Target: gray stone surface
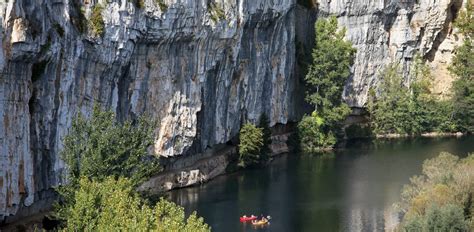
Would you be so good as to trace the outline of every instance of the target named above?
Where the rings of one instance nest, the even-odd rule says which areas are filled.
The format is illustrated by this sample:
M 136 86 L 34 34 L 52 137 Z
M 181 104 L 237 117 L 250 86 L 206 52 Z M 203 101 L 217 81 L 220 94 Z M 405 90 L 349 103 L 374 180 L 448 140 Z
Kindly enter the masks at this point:
M 153 0 L 145 0 L 145 7 L 139 10 L 127 0 L 98 1 L 88 0 L 81 4 L 88 18 L 93 5 L 99 3 L 105 6 L 102 13 L 105 23 L 105 34 L 101 38 L 79 33 L 73 23 L 78 21 L 78 11 L 70 0 L 8 0 L 0 3 L 2 45 L 0 53 L 0 215 L 6 216 L 16 213 L 19 208 L 30 205 L 40 197 L 41 192 L 64 181 L 61 177 L 65 167 L 57 154 L 73 118 L 80 112 L 89 116 L 95 102 L 100 102 L 104 107 L 113 109 L 121 120 L 147 114 L 161 122 L 156 131 L 155 153 L 163 156 L 192 155 L 215 145 L 227 142 L 236 135 L 242 122 L 246 120 L 255 121 L 264 111 L 274 124 L 297 119 L 294 112 L 295 81 L 294 74 L 295 26 L 292 0 L 257 0 L 253 1 L 223 0 L 211 1 L 217 6 L 209 9 L 207 0 L 164 0 L 168 7 L 164 13 Z M 226 15 L 216 21 L 210 15 L 217 15 L 217 7 Z
M 350 106 L 361 107 L 366 103 L 368 91 L 372 86 L 377 86 L 380 73 L 385 65 L 392 62 L 399 63 L 407 80 L 409 75 L 412 60 L 417 53 L 427 60 L 432 67 L 436 82 L 445 81 L 450 83 L 452 78 L 447 71 L 447 65 L 450 61 L 452 50 L 459 42 L 454 35 L 455 31 L 452 24 L 454 17 L 463 5 L 463 0 L 323 0 L 319 0 L 320 16 L 336 15 L 340 25 L 347 28 L 347 39 L 351 41 L 358 50 L 352 76 L 346 86 L 344 97 Z M 446 92 L 446 85 L 444 85 L 434 90 L 438 92 Z

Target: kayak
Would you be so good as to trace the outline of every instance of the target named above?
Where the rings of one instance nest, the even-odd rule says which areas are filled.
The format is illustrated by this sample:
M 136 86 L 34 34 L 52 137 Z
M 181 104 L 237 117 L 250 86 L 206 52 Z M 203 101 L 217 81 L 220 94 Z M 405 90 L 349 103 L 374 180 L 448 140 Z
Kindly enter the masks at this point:
M 240 217 L 240 222 L 244 222 L 256 220 L 257 218 L 256 216 L 252 216 L 248 217 L 246 216 L 242 216 L 244 217 Z
M 252 225 L 258 226 L 265 225 L 269 223 L 269 220 L 264 219 L 262 220 L 258 220 L 252 221 Z

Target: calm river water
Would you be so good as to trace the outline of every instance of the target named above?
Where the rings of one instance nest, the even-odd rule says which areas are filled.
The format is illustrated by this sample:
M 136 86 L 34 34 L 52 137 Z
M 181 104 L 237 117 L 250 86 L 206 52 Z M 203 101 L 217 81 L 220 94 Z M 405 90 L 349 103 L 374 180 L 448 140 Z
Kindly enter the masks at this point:
M 176 190 L 169 193 L 169 199 L 185 207 L 187 212 L 197 211 L 215 231 L 231 232 L 236 231 L 382 231 L 395 225 L 398 218 L 392 204 L 399 200 L 399 194 L 403 185 L 408 183 L 410 176 L 421 173 L 421 166 L 424 160 L 435 156 L 444 150 L 460 156 L 466 156 L 468 152 L 474 152 L 474 137 L 472 137 L 403 140 L 363 143 L 348 145 L 347 149 L 325 155 L 301 155 L 291 154 L 277 158 L 273 163 L 266 168 L 242 171 L 234 174 L 219 177 L 206 184 L 200 186 Z M 263 228 L 257 228 L 239 222 L 239 216 L 245 214 L 272 215 L 271 224 Z

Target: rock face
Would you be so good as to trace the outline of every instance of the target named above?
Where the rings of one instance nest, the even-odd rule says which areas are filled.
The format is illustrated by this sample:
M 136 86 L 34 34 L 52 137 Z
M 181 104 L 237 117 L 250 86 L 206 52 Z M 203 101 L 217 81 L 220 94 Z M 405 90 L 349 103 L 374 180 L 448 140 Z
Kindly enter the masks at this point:
M 64 164 L 59 157 L 63 139 L 74 117 L 79 113 L 89 116 L 95 103 L 115 111 L 120 121 L 146 114 L 161 122 L 155 132 L 156 138 L 154 152 L 164 157 L 180 156 L 191 161 L 196 154 L 211 154 L 213 150 L 236 137 L 243 121 L 256 121 L 263 112 L 268 115 L 272 125 L 296 121 L 300 115 L 298 106 L 302 98 L 296 54 L 297 43 L 309 51 L 312 41 L 315 10 L 309 10 L 296 4 L 296 0 L 16 0 L 0 1 L 1 42 L 0 53 L 0 218 L 14 214 L 47 196 L 48 189 L 63 182 Z M 353 41 L 358 50 L 354 73 L 347 85 L 345 97 L 352 106 L 362 106 L 365 102 L 368 89 L 377 82 L 378 71 L 390 61 L 399 61 L 407 68 L 416 50 L 432 62 L 450 62 L 444 55 L 453 48 L 445 44 L 451 37 L 451 22 L 460 5 L 460 0 L 421 0 L 415 1 L 363 0 L 318 0 L 319 15 L 337 14 L 340 23 L 348 28 L 347 38 Z M 96 26 L 90 24 L 93 10 L 99 4 L 103 6 L 100 16 L 104 21 L 103 36 L 93 36 L 90 29 Z M 201 181 L 203 171 L 198 164 L 188 173 L 180 173 L 183 184 Z M 228 161 L 219 155 L 219 159 L 202 165 L 213 176 L 213 170 L 222 171 L 219 165 Z
M 294 77 L 295 61 L 295 29 L 294 0 L 189 0 L 137 1 L 119 0 L 98 1 L 92 0 L 10 0 L 0 2 L 2 44 L 0 55 L 0 217 L 15 214 L 19 208 L 30 205 L 42 197 L 42 192 L 64 181 L 61 177 L 64 167 L 58 155 L 62 141 L 75 115 L 79 113 L 89 115 L 94 104 L 98 102 L 104 107 L 113 109 L 121 120 L 147 114 L 161 122 L 156 131 L 155 153 L 165 157 L 180 155 L 187 156 L 204 151 L 217 144 L 225 143 L 237 135 L 242 121 L 255 121 L 265 112 L 273 124 L 296 120 L 294 93 L 298 83 Z M 105 6 L 101 13 L 105 24 L 103 36 L 95 37 L 90 33 L 80 31 L 81 27 L 87 24 L 93 8 L 98 4 Z
M 404 76 L 408 77 L 412 61 L 416 54 L 420 55 L 431 64 L 435 80 L 435 91 L 441 94 L 446 93 L 452 79 L 447 70 L 448 65 L 451 59 L 451 53 L 458 42 L 453 32 L 452 22 L 463 5 L 463 0 L 322 0 L 318 0 L 321 16 L 337 15 L 340 26 L 344 26 L 348 29 L 346 36 L 358 50 L 356 57 L 353 74 L 346 87 L 344 97 L 350 106 L 363 107 L 366 102 L 369 88 L 377 85 L 379 75 L 385 65 L 392 62 L 398 63 L 403 70 Z M 438 84 L 446 81 L 444 85 Z

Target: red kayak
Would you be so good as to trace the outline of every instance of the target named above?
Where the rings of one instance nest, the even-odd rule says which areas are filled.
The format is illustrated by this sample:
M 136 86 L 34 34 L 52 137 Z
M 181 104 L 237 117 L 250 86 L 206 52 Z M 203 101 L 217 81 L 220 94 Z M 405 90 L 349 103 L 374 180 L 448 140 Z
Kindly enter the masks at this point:
M 245 222 L 255 220 L 257 219 L 257 217 L 252 215 L 253 216 L 248 217 L 246 216 L 240 217 L 240 222 Z

